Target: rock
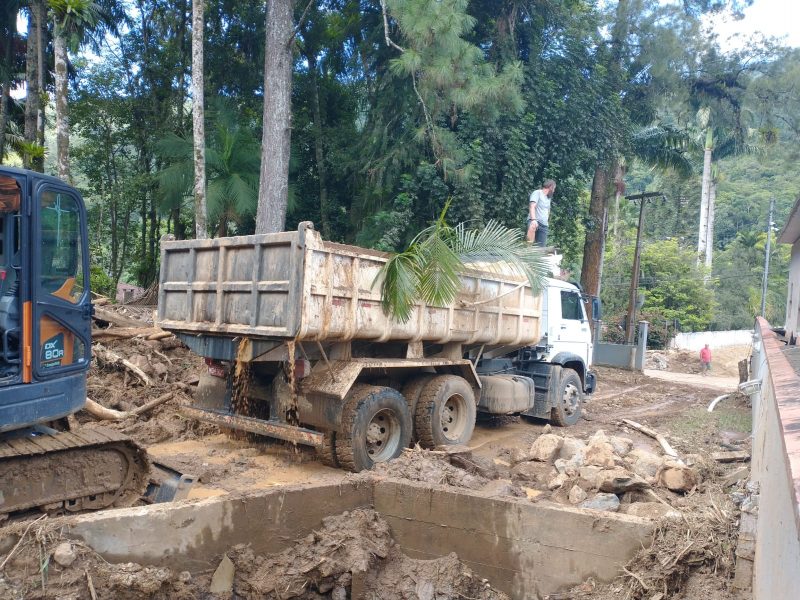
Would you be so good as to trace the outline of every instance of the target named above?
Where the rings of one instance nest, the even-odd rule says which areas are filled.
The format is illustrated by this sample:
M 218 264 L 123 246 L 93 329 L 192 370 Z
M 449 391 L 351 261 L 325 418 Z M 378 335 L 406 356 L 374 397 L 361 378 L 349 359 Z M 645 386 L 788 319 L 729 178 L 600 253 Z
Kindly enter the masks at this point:
M 748 478 L 750 474 L 750 469 L 747 467 L 742 467 L 730 473 L 724 477 L 722 481 L 723 487 L 728 487 L 734 485 L 740 481 Z
M 152 370 L 154 374 L 157 378 L 162 379 L 169 371 L 167 366 L 160 362 L 155 362 L 152 366 Z
M 481 489 L 482 492 L 491 496 L 501 496 L 524 497 L 527 495 L 520 488 L 507 480 L 497 479 L 488 482 Z
M 595 478 L 596 488 L 603 492 L 618 494 L 636 490 L 649 489 L 651 486 L 645 480 L 621 467 L 614 468 L 600 471 Z
M 232 593 L 235 570 L 233 563 L 226 554 L 225 554 L 214 573 L 210 584 L 209 591 L 212 594 L 228 594 Z
M 630 438 L 619 436 L 612 436 L 609 440 L 613 448 L 615 454 L 621 457 L 625 456 L 632 450 L 633 446 L 633 442 Z
M 338 586 L 333 589 L 331 596 L 331 600 L 347 600 L 348 597 L 346 588 Z
M 607 442 L 592 442 L 586 448 L 584 452 L 585 460 L 585 464 L 597 466 L 604 468 L 613 468 L 616 464 L 615 456 L 613 450 L 613 446 Z
M 561 473 L 550 480 L 547 485 L 548 489 L 552 491 L 561 488 L 569 479 L 567 475 Z
M 665 505 L 658 502 L 634 502 L 636 503 L 626 504 L 621 506 L 618 512 L 642 518 L 655 519 L 667 518 L 672 519 L 681 519 L 681 514 L 677 511 Z
M 560 458 L 555 460 L 554 465 L 559 474 L 566 474 L 567 471 L 568 461 L 562 458 Z
M 570 490 L 568 497 L 571 504 L 578 504 L 582 502 L 587 499 L 587 494 L 582 488 L 577 485 L 573 485 L 573 486 Z
M 563 443 L 563 438 L 553 434 L 543 434 L 536 439 L 531 447 L 529 455 L 530 459 L 541 462 L 553 463 Z
M 585 448 L 586 446 L 585 442 L 574 437 L 566 436 L 563 440 L 562 446 L 559 452 L 559 459 L 564 459 L 569 460 L 579 452 Z
M 657 480 L 658 484 L 674 492 L 683 493 L 688 492 L 696 487 L 699 481 L 699 475 L 694 469 L 673 461 L 666 461 L 664 465 L 657 473 Z
M 53 556 L 54 559 L 57 564 L 63 567 L 70 567 L 77 557 L 76 553 L 70 542 L 61 542 L 55 549 Z
M 552 429 L 552 426 L 548 423 L 543 427 L 542 432 L 543 434 L 547 434 L 551 433 Z
M 529 500 L 533 500 L 542 494 L 544 492 L 528 487 L 522 487 L 521 489 L 523 490 Z
M 589 439 L 589 445 L 600 443 L 606 443 L 610 441 L 604 430 L 598 429 Z
M 490 458 L 475 456 L 468 456 L 461 454 L 455 454 L 450 456 L 450 463 L 454 466 L 462 469 L 474 475 L 479 475 L 488 479 L 495 479 L 499 474 L 497 465 Z
M 602 471 L 601 467 L 589 465 L 580 468 L 578 471 L 578 479 L 577 484 L 585 490 L 588 491 L 597 489 L 596 479 L 599 473 Z
M 656 474 L 661 466 L 663 459 L 659 456 L 646 450 L 637 448 L 630 451 L 626 457 L 626 462 L 630 463 L 630 469 L 637 475 L 646 479 L 654 478 Z
M 549 467 L 541 468 L 544 466 L 540 463 L 536 463 L 532 461 L 526 461 L 518 464 L 510 470 L 511 476 L 513 480 L 519 480 L 529 482 L 536 482 L 545 478 L 547 474 L 545 469 L 549 470 Z
M 575 475 L 580 467 L 584 466 L 585 462 L 585 447 L 576 452 L 567 462 L 566 467 L 566 472 L 571 475 Z
M 188 583 L 191 580 L 192 576 L 190 572 L 188 571 L 183 571 L 179 573 L 178 578 L 179 581 L 184 584 Z
M 620 504 L 618 497 L 614 494 L 606 493 L 598 493 L 596 496 L 581 503 L 580 508 L 592 509 L 593 510 L 614 512 L 618 511 Z
M 530 460 L 529 453 L 522 449 L 517 448 L 511 451 L 509 457 L 509 461 L 512 467 L 517 464 L 523 462 Z

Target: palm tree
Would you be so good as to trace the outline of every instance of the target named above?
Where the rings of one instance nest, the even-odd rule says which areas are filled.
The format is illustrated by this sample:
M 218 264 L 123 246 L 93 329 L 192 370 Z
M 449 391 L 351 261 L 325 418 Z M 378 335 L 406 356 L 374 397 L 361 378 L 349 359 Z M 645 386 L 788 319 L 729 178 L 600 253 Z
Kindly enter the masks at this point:
M 101 33 L 106 30 L 114 30 L 114 21 L 109 11 L 93 0 L 47 0 L 52 14 L 54 25 L 54 36 L 53 40 L 54 52 L 55 80 L 57 168 L 59 177 L 65 180 L 70 181 L 68 101 L 67 79 L 68 51 L 76 52 L 90 33 Z
M 204 0 L 192 0 L 193 11 L 192 20 L 192 96 L 193 118 L 194 178 L 195 234 L 197 239 L 208 238 L 207 220 L 206 177 L 204 89 L 204 55 L 203 51 L 204 35 Z
M 231 224 L 241 224 L 244 218 L 255 214 L 258 200 L 258 189 L 260 160 L 258 143 L 251 130 L 237 122 L 235 112 L 222 102 L 216 102 L 212 108 L 210 132 L 204 152 L 208 181 L 206 196 L 209 222 L 215 224 L 218 237 L 227 235 Z M 171 133 L 157 144 L 158 153 L 168 166 L 158 174 L 159 189 L 166 202 L 172 205 L 192 195 L 194 176 L 195 157 L 193 141 Z
M 454 301 L 461 287 L 460 275 L 472 265 L 481 270 L 496 270 L 500 273 L 512 273 L 526 278 L 535 293 L 540 292 L 551 269 L 544 258 L 541 249 L 525 242 L 518 229 L 508 228 L 495 221 L 490 221 L 481 229 L 468 229 L 464 222 L 452 227 L 444 220 L 450 204 L 449 200 L 438 220 L 415 237 L 404 252 L 394 255 L 382 268 L 374 282 L 380 281 L 384 312 L 404 323 L 410 318 L 414 305 L 421 302 L 436 306 L 446 306 Z

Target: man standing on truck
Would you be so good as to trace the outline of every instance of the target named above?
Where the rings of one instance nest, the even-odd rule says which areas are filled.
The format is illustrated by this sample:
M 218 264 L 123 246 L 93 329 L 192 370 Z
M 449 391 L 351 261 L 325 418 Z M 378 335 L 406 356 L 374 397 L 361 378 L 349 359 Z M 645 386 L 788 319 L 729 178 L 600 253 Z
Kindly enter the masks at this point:
M 551 201 L 556 185 L 555 180 L 549 179 L 543 183 L 542 187 L 531 193 L 529 201 L 529 208 L 527 238 L 528 241 L 542 247 L 546 245 L 548 233 L 548 225 Z

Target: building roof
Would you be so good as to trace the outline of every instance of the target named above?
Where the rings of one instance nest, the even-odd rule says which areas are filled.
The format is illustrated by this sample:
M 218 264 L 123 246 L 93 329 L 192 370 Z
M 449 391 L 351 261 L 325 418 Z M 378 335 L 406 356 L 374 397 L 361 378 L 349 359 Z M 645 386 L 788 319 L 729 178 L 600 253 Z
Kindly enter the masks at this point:
M 799 197 L 792 209 L 786 222 L 778 238 L 779 243 L 793 244 L 799 240 L 800 240 L 800 199 Z

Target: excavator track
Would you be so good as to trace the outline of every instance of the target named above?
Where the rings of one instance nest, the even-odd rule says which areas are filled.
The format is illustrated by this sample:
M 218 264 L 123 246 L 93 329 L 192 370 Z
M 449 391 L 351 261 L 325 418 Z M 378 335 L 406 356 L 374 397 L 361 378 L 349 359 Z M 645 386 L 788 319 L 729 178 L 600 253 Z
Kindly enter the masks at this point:
M 49 512 L 76 512 L 113 507 L 131 506 L 144 493 L 149 481 L 150 464 L 145 450 L 121 433 L 101 428 L 83 428 L 78 431 L 44 434 L 0 440 L 0 516 L 25 510 L 40 509 Z

